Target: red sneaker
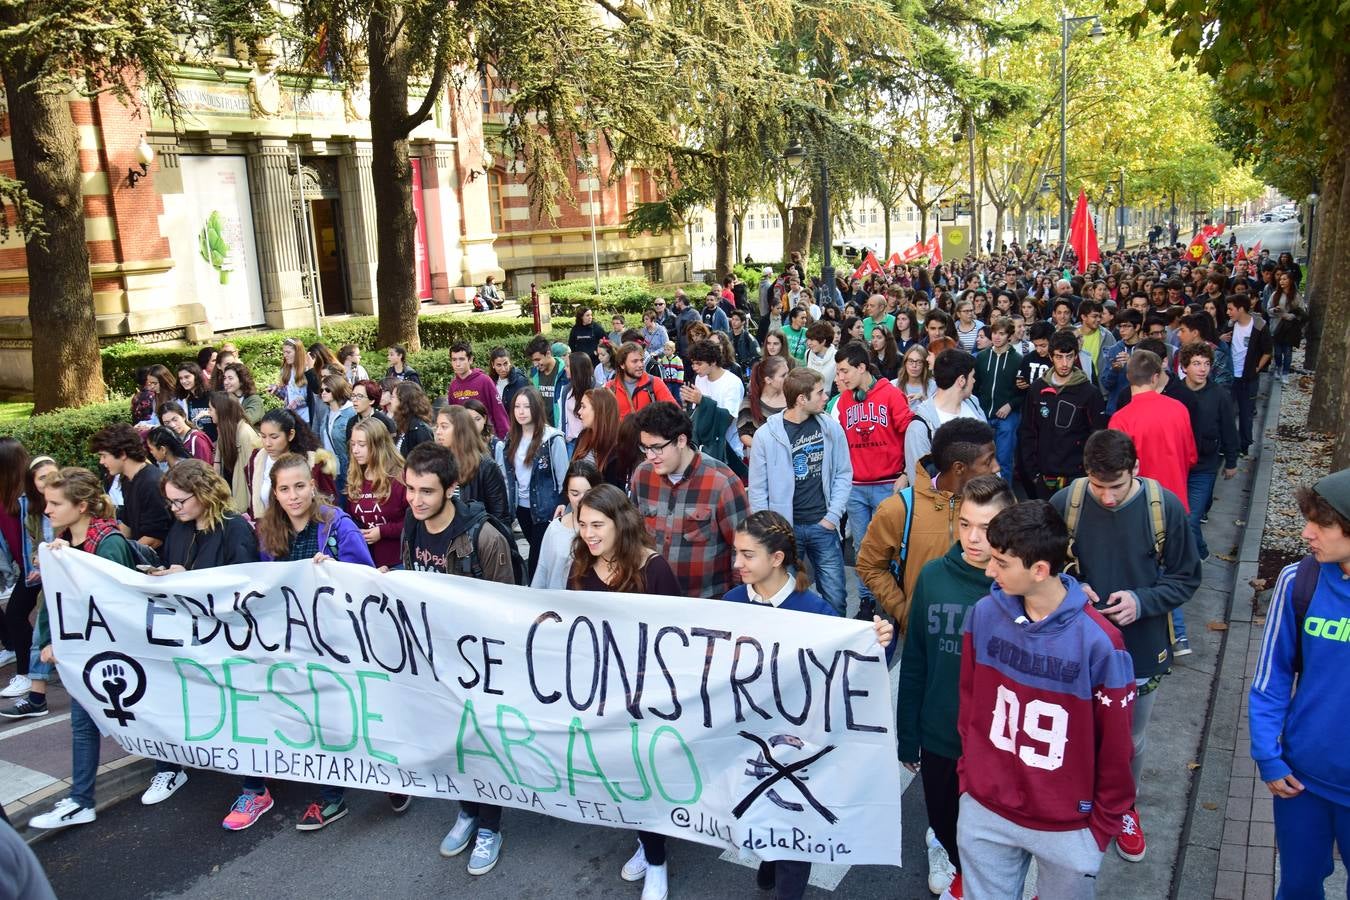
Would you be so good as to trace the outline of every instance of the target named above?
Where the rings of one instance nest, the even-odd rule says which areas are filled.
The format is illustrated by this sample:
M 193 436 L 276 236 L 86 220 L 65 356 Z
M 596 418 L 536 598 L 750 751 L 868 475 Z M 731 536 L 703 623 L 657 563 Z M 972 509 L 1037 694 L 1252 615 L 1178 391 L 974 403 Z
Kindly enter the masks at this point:
M 957 873 L 946 891 L 941 895 L 940 900 L 963 900 L 963 890 L 961 873 Z
M 1146 850 L 1146 841 L 1144 833 L 1140 824 L 1137 809 L 1132 808 L 1125 813 L 1122 818 L 1122 828 L 1116 839 L 1116 847 L 1119 855 L 1127 861 L 1138 862 L 1144 858 Z

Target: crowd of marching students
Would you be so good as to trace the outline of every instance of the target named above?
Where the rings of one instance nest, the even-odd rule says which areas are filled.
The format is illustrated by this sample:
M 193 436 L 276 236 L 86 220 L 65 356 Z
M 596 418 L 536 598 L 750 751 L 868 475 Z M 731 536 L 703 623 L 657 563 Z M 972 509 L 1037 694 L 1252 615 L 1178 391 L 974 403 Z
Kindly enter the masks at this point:
M 453 378 L 444 390 L 424 384 L 400 346 L 386 349 L 384 376 L 372 379 L 357 348 L 285 341 L 277 383 L 261 386 L 229 344 L 143 371 L 128 422 L 103 429 L 90 442 L 102 472 L 73 467 L 0 437 L 0 533 L 14 583 L 0 636 L 16 667 L 0 717 L 41 718 L 54 668 L 35 549 L 46 541 L 159 574 L 266 560 L 328 559 L 554 589 L 715 598 L 838 617 L 854 608 L 899 665 L 898 760 L 921 777 L 929 822 L 929 888 L 947 898 L 1011 896 L 1034 856 L 1042 898 L 1092 896 L 1102 855 L 1113 842 L 1124 859 L 1142 860 L 1147 846 L 1136 801 L 1152 711 L 1174 657 L 1190 653 L 1182 608 L 1201 583 L 1206 517 L 1218 477 L 1230 478 L 1249 449 L 1260 374 L 1288 379 L 1307 318 L 1299 267 L 1287 256 L 1195 264 L 1176 247 L 1115 254 L 1070 275 L 1050 253 L 1018 248 L 948 266 L 907 265 L 824 286 L 795 258 L 780 271 L 766 268 L 757 290 L 730 276 L 698 299 L 656 300 L 637 326 L 581 308 L 565 344 L 534 337 L 523 372 L 505 348 L 449 347 Z M 93 822 L 99 735 L 92 718 L 72 704 L 72 792 L 29 827 L 58 828 Z M 439 849 L 447 858 L 468 850 L 471 875 L 491 871 L 502 857 L 503 809 L 464 801 Z M 1345 478 L 1301 494 L 1309 521 L 1343 538 L 1317 560 L 1348 565 Z M 620 877 L 643 882 L 643 900 L 668 895 L 665 837 L 643 831 Z M 222 825 L 246 829 L 274 805 L 265 780 L 245 778 Z M 295 827 L 317 831 L 348 815 L 343 789 L 319 785 Z M 758 884 L 784 898 L 802 895 L 808 864 L 764 863 Z M 188 782 L 184 768 L 161 762 L 142 802 L 161 803 Z M 1344 816 L 1346 796 L 1317 790 L 1320 764 L 1310 753 L 1279 781 L 1294 797 L 1294 768 Z M 1263 777 L 1280 769 L 1280 753 L 1261 761 Z M 856 598 L 845 575 L 850 559 L 857 569 Z M 411 798 L 388 796 L 397 813 Z

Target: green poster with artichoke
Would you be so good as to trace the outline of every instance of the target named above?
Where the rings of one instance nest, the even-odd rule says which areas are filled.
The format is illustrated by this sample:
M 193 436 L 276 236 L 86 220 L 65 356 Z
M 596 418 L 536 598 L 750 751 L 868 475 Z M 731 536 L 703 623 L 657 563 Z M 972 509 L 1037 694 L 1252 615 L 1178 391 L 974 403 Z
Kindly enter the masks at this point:
M 198 235 L 200 256 L 217 271 L 220 285 L 228 285 L 229 275 L 233 268 L 230 260 L 231 248 L 224 235 L 224 224 L 218 211 L 212 210 Z

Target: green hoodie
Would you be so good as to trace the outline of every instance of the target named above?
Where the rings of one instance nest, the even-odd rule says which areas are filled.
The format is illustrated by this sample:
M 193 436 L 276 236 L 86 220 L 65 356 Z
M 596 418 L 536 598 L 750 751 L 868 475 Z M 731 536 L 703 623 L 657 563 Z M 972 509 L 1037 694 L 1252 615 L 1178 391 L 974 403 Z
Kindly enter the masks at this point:
M 905 763 L 919 762 L 921 748 L 954 760 L 962 755 L 957 723 L 964 617 L 990 590 L 992 582 L 980 569 L 965 561 L 959 541 L 942 557 L 929 561 L 921 570 L 914 592 L 902 656 L 897 699 L 898 758 Z

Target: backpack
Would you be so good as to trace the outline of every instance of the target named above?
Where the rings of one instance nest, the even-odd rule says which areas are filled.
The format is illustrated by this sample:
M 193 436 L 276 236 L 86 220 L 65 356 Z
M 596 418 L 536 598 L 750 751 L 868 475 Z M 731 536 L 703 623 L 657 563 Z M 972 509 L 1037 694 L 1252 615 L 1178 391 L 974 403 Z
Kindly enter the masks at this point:
M 1154 543 L 1154 557 L 1161 567 L 1166 541 L 1165 509 L 1162 490 L 1159 483 L 1152 479 L 1140 478 L 1144 488 L 1147 502 L 1149 506 Z M 1064 518 L 1070 541 L 1070 565 L 1075 572 L 1079 572 L 1077 556 L 1073 549 L 1076 533 L 1088 487 L 1088 479 L 1084 477 L 1072 480 L 1068 488 L 1069 492 Z
M 1309 554 L 1298 563 L 1292 588 L 1291 597 L 1296 623 L 1296 637 L 1293 664 L 1293 672 L 1296 677 L 1301 676 L 1303 665 L 1302 646 L 1304 625 L 1311 602 L 1320 578 L 1320 565 L 1314 556 Z
M 485 525 L 495 528 L 505 540 L 510 554 L 514 585 L 525 586 L 529 584 L 528 569 L 510 529 L 499 520 L 488 513 L 480 503 L 473 502 L 466 504 L 466 513 L 471 521 L 467 529 L 471 551 L 467 558 L 456 557 L 447 573 L 483 580 L 484 574 L 478 554 L 480 532 Z M 401 560 L 405 569 L 412 570 L 410 542 L 404 539 L 401 549 Z
M 453 574 L 466 575 L 480 580 L 484 577 L 479 558 L 478 550 L 480 533 L 485 526 L 492 527 L 505 539 L 510 557 L 514 584 L 518 586 L 529 586 L 528 566 L 519 551 L 518 545 L 510 529 L 494 516 L 482 510 L 474 519 L 468 530 L 470 545 L 474 550 L 467 559 L 456 560 L 458 571 Z
M 129 545 L 134 568 L 148 567 L 154 569 L 162 568 L 163 564 L 157 552 L 153 549 L 136 541 L 132 541 L 119 531 L 108 529 L 93 532 L 94 543 L 89 552 L 95 553 L 104 540 L 114 535 L 118 536 Z
M 897 493 L 905 505 L 906 511 L 899 556 L 898 560 L 892 560 L 890 567 L 891 573 L 897 585 L 903 589 L 904 576 L 905 572 L 909 540 L 911 531 L 914 511 L 913 486 L 906 486 Z

